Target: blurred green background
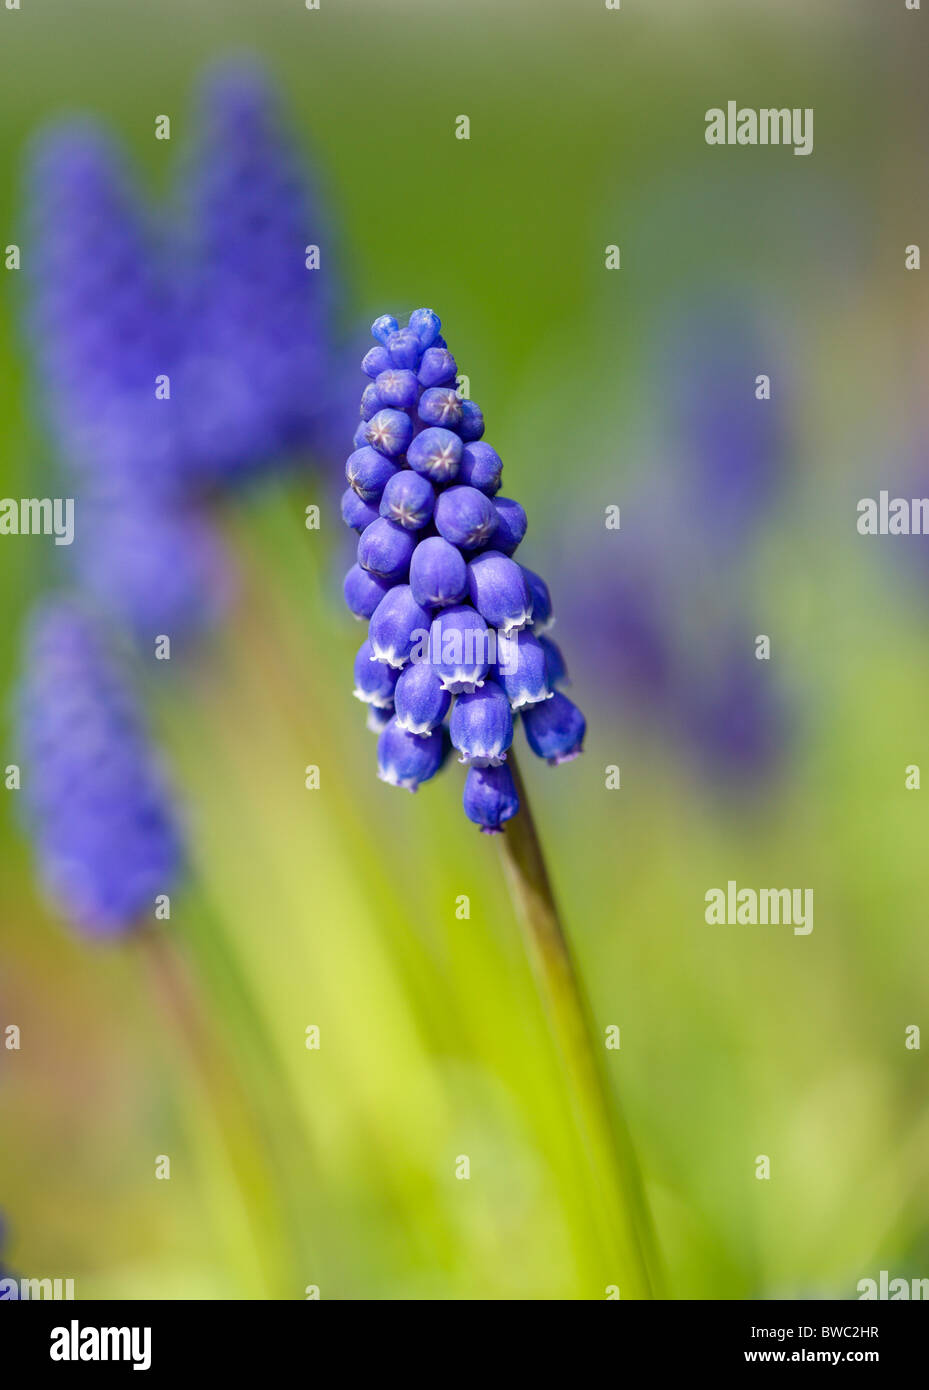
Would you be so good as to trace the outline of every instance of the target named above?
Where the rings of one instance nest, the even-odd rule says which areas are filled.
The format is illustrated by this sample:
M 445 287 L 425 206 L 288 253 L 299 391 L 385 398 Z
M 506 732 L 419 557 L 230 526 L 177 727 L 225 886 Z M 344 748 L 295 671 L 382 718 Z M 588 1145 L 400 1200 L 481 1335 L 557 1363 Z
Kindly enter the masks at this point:
M 264 58 L 340 230 L 344 327 L 361 357 L 364 324 L 380 312 L 435 307 L 531 525 L 521 556 L 550 579 L 574 690 L 591 723 L 585 758 L 556 770 L 523 762 L 556 885 L 601 1029 L 619 1025 L 623 1046 L 606 1057 L 638 1148 L 672 1297 L 854 1297 L 859 1278 L 929 1273 L 928 1111 L 923 1053 L 904 1048 L 905 1028 L 926 1022 L 926 791 L 904 790 L 907 764 L 928 765 L 929 571 L 918 542 L 857 536 L 855 502 L 884 488 L 929 493 L 926 293 L 903 253 L 927 228 L 927 17 L 893 3 L 624 4 L 339 0 L 132 4 L 23 0 L 21 11 L 0 10 L 0 243 L 26 242 L 18 185 L 25 142 L 48 117 L 88 109 L 124 137 L 157 198 L 166 192 L 198 76 L 209 61 L 242 47 Z M 166 929 L 177 939 L 230 1078 L 224 1139 L 181 1037 L 158 1004 L 142 947 L 89 948 L 41 902 L 12 792 L 0 793 L 0 1028 L 20 1026 L 22 1050 L 0 1050 L 0 1206 L 10 1222 L 9 1264 L 25 1275 L 75 1277 L 79 1297 L 301 1297 L 311 1284 L 326 1298 L 600 1298 L 622 1280 L 598 1226 L 572 1113 L 492 843 L 463 822 L 457 766 L 412 798 L 374 780 L 374 742 L 349 691 L 358 631 L 341 605 L 339 557 L 346 548 L 321 470 L 342 471 L 336 456 L 229 512 L 244 572 L 239 602 L 225 630 L 193 656 L 151 673 L 151 711 L 187 803 L 195 869 Z M 740 364 L 750 400 L 756 373 L 770 371 L 781 436 L 771 489 L 743 547 L 719 523 L 725 500 L 694 484 L 692 447 L 678 407 L 687 362 L 697 362 L 733 305 L 753 324 L 758 352 Z M 35 496 L 50 467 L 21 327 L 20 276 L 0 270 L 0 495 Z M 783 708 L 770 757 L 734 768 L 686 728 L 729 638 Z M 704 111 L 734 98 L 744 105 L 815 107 L 815 152 L 705 146 Z M 707 926 L 703 895 L 727 883 L 814 888 L 815 930 Z M 21 621 L 56 560 L 45 540 L 0 540 L 0 659 L 4 690 L 14 680 Z M 673 702 L 652 700 L 646 678 L 619 669 L 646 573 L 673 651 Z M 303 530 L 304 506 L 324 503 L 322 532 Z M 772 636 L 772 660 L 757 674 L 757 634 Z M 622 530 L 605 531 L 604 506 L 622 506 Z M 152 138 L 160 113 L 172 115 L 172 142 Z M 303 789 L 306 764 L 321 766 L 320 791 Z M 155 1181 L 156 1156 L 172 1157 L 171 1182 Z M 622 270 L 605 270 L 604 247 L 621 246 Z M 605 789 L 608 764 L 621 766 L 621 790 Z M 755 1179 L 758 1154 L 771 1156 L 771 1180 Z M 460 113 L 471 119 L 470 141 L 453 138 Z M 306 1026 L 319 1025 L 322 1048 L 306 1050 Z M 17 760 L 5 723 L 0 764 Z M 455 1179 L 460 1154 L 471 1157 L 471 1180 Z

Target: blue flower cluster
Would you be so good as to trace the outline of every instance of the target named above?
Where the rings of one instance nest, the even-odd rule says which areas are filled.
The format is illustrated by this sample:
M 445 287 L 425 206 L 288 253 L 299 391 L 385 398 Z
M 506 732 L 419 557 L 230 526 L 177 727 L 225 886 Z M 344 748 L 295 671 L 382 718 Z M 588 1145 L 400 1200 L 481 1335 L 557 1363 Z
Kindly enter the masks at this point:
M 357 561 L 345 578 L 344 593 L 350 611 L 370 626 L 355 660 L 355 695 L 369 706 L 369 726 L 379 733 L 378 774 L 383 781 L 414 791 L 440 770 L 451 744 L 468 770 L 463 799 L 466 816 L 485 831 L 496 832 L 519 811 L 518 793 L 506 761 L 519 715 L 533 753 L 556 765 L 580 753 L 586 726 L 582 713 L 557 687 L 566 679 L 565 663 L 557 646 L 544 634 L 552 621 L 551 597 L 542 578 L 512 558 L 528 528 L 521 504 L 500 494 L 503 462 L 485 441 L 481 408 L 457 393 L 457 364 L 440 332 L 440 320 L 430 309 L 419 309 L 402 328 L 393 315 L 382 316 L 371 326 L 375 344 L 363 358 L 362 369 L 369 380 L 361 399 L 361 418 L 346 466 L 347 489 L 342 498 L 342 519 L 359 534 Z
M 60 456 L 79 486 L 87 485 L 97 497 L 119 498 L 138 493 L 164 504 L 185 491 L 183 459 L 175 412 L 169 402 L 156 398 L 156 377 L 174 375 L 179 353 L 179 329 L 164 268 L 158 262 L 152 228 L 123 155 L 109 134 L 90 121 L 58 125 L 44 132 L 31 148 L 28 164 L 27 209 L 31 251 L 28 267 L 30 329 L 39 370 L 43 405 L 47 408 Z
M 716 286 L 707 304 L 677 308 L 662 339 L 655 375 L 674 384 L 661 423 L 667 433 L 630 508 L 637 520 L 619 547 L 612 531 L 592 532 L 588 514 L 563 520 L 565 558 L 584 551 L 584 566 L 568 562 L 561 578 L 561 609 L 567 623 L 581 634 L 585 671 L 596 696 L 656 724 L 694 758 L 703 777 L 741 795 L 765 793 L 787 764 L 795 737 L 796 710 L 773 664 L 754 659 L 752 610 L 757 607 L 758 557 L 772 513 L 789 481 L 793 456 L 789 433 L 790 376 L 766 328 L 770 306 L 744 299 L 729 302 L 724 286 Z M 779 384 L 775 401 L 757 400 L 750 363 L 762 363 Z
M 29 631 L 17 703 L 24 778 L 24 795 L 42 878 L 51 896 L 74 923 L 91 936 L 114 937 L 153 917 L 156 896 L 170 892 L 182 866 L 181 837 L 166 784 L 150 745 L 132 692 L 111 658 L 94 623 L 66 601 L 50 601 L 35 614 Z
M 185 325 L 181 381 L 185 442 L 194 476 L 207 483 L 224 485 L 267 469 L 270 462 L 307 452 L 326 453 L 337 441 L 341 364 L 333 348 L 336 277 L 333 243 L 279 114 L 268 77 L 249 60 L 232 60 L 211 70 L 202 86 L 196 142 L 181 179 L 181 323 Z
M 31 326 L 42 391 L 60 456 L 75 496 L 75 539 L 68 556 L 73 577 L 101 610 L 146 645 L 161 632 L 182 638 L 207 626 L 221 609 L 229 584 L 230 566 L 217 533 L 195 495 L 175 395 L 158 399 L 157 382 L 164 379 L 168 392 L 176 391 L 180 356 L 180 326 L 140 200 L 117 148 L 107 136 L 90 125 L 47 132 L 33 154 L 30 184 L 30 222 L 32 227 Z
M 29 325 L 41 396 L 75 504 L 75 543 L 68 549 L 69 583 L 94 615 L 130 635 L 147 655 L 162 634 L 183 643 L 221 618 L 233 586 L 233 566 L 210 508 L 216 494 L 304 452 L 327 452 L 342 366 L 333 344 L 334 257 L 278 117 L 273 91 L 258 66 L 237 61 L 212 72 L 204 85 L 194 151 L 182 178 L 183 218 L 155 224 L 116 142 L 91 122 L 69 122 L 45 132 L 29 152 Z M 69 917 L 90 935 L 115 935 L 151 913 L 153 895 L 167 891 L 181 867 L 180 838 L 171 805 L 107 636 L 82 612 L 56 601 L 37 616 L 26 651 L 20 718 L 31 824 L 43 877 Z M 320 248 L 320 270 L 310 269 L 306 252 Z
M 204 84 L 194 152 L 185 161 L 180 200 L 184 213 L 166 228 L 152 220 L 117 142 L 90 121 L 47 130 L 30 151 L 28 185 L 30 326 L 42 393 L 57 447 L 75 492 L 76 536 L 69 558 L 77 581 L 100 608 L 145 643 L 164 631 L 180 639 L 211 625 L 228 600 L 232 567 L 208 511 L 213 494 L 301 455 L 329 453 L 343 365 L 333 343 L 334 257 L 277 113 L 273 90 L 259 67 L 241 60 L 212 70 Z M 318 243 L 326 264 L 308 270 L 306 249 Z

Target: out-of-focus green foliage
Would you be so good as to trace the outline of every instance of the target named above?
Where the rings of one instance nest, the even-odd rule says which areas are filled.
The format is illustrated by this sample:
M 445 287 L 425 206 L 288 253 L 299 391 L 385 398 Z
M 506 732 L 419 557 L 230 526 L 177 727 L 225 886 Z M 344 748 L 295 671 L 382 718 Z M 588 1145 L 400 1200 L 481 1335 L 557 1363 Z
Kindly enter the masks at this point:
M 674 382 L 661 373 L 656 345 L 683 298 L 743 295 L 760 304 L 791 383 L 790 447 L 780 491 L 740 577 L 698 536 L 699 566 L 744 602 L 746 641 L 766 632 L 793 711 L 777 777 L 740 793 L 719 786 L 671 732 L 587 678 L 581 633 L 558 629 L 592 725 L 585 759 L 558 770 L 526 770 L 554 875 L 601 1029 L 619 1024 L 623 1046 L 608 1061 L 638 1146 L 673 1296 L 853 1296 L 859 1278 L 927 1272 L 925 1061 L 903 1039 L 923 1018 L 929 953 L 923 916 L 927 792 L 904 790 L 905 766 L 926 762 L 925 692 L 929 683 L 929 567 L 855 531 L 855 501 L 926 465 L 926 295 L 902 259 L 927 217 L 919 38 L 862 3 L 788 18 L 780 5 L 626 8 L 537 4 L 298 5 L 47 3 L 0 14 L 0 243 L 28 243 L 15 186 L 25 141 L 40 122 L 67 109 L 95 110 L 127 138 L 156 195 L 164 190 L 202 64 L 240 45 L 267 58 L 340 225 L 347 331 L 386 310 L 434 305 L 530 519 L 526 563 L 559 553 L 552 587 L 584 580 L 583 528 L 619 502 L 626 545 L 652 472 L 676 479 L 664 423 Z M 150 684 L 152 712 L 188 802 L 195 872 L 166 929 L 189 959 L 210 1028 L 228 1060 L 227 1144 L 182 1040 L 152 1000 L 144 950 L 85 948 L 41 904 L 16 822 L 16 793 L 0 792 L 0 1024 L 21 1027 L 21 1051 L 0 1051 L 0 1203 L 11 1223 L 10 1261 L 26 1274 L 76 1277 L 79 1296 L 300 1297 L 314 1284 L 324 1297 L 597 1297 L 623 1277 L 605 1260 L 567 1097 L 492 845 L 463 824 L 457 767 L 411 798 L 374 780 L 374 741 L 349 693 L 358 630 L 340 605 L 338 520 L 328 509 L 321 534 L 303 530 L 303 506 L 330 493 L 311 470 L 287 488 L 236 506 L 227 522 L 243 560 L 242 596 L 226 632 Z M 17 310 L 22 276 L 0 270 L 0 494 L 45 493 L 49 460 Z M 702 113 L 736 95 L 743 103 L 816 107 L 816 152 L 707 148 Z M 704 892 L 727 882 L 814 887 L 815 931 L 705 925 Z M 0 669 L 12 682 L 19 622 L 58 560 L 41 539 L 0 540 Z M 152 138 L 159 113 L 172 115 L 173 142 Z M 604 270 L 604 247 L 621 245 L 622 271 Z M 605 790 L 604 767 L 622 765 L 622 790 Z M 172 1157 L 171 1182 L 154 1180 L 156 1155 Z M 453 139 L 457 114 L 470 115 L 471 141 Z M 308 763 L 321 767 L 320 791 L 303 788 Z M 771 1181 L 755 1179 L 760 1154 L 771 1157 Z M 470 1156 L 470 1181 L 455 1178 L 459 1155 Z M 16 760 L 5 725 L 0 764 Z

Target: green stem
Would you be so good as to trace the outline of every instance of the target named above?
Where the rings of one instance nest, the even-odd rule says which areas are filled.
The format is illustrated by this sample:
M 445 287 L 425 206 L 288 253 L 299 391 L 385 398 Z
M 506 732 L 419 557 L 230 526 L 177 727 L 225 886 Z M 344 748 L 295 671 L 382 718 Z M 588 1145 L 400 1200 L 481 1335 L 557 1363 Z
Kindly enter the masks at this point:
M 621 1297 L 645 1298 L 658 1296 L 658 1265 L 650 1219 L 636 1159 L 625 1123 L 612 1095 L 590 1008 L 561 920 L 525 788 L 512 749 L 507 759 L 519 795 L 521 810 L 499 838 L 505 874 L 521 922 L 537 980 L 556 1038 L 578 1126 L 595 1177 L 597 1206 L 605 1225 L 602 1233 L 617 1267 L 609 1282 L 619 1285 Z

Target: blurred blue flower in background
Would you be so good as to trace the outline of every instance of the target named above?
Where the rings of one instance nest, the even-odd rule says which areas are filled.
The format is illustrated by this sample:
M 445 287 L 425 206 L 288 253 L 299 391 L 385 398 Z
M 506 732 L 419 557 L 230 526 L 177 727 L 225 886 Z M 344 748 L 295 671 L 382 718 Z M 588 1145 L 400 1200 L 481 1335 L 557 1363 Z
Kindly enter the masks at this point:
M 211 528 L 208 505 L 218 488 L 264 474 L 299 455 L 327 453 L 345 407 L 344 371 L 333 338 L 337 287 L 334 248 L 280 122 L 272 85 L 255 62 L 238 60 L 220 65 L 205 82 L 200 105 L 201 127 L 184 169 L 180 213 L 154 224 L 114 142 L 91 122 L 60 123 L 35 143 L 29 158 L 28 197 L 33 246 L 29 317 L 40 386 L 60 457 L 77 497 L 73 576 L 105 614 L 142 641 L 162 632 L 181 637 L 216 622 L 232 589 L 232 564 Z M 307 269 L 308 247 L 319 247 L 321 268 Z
M 38 384 L 61 459 L 74 478 L 98 497 L 117 501 L 127 496 L 166 499 L 186 493 L 190 484 L 172 402 L 156 397 L 158 378 L 176 375 L 181 333 L 164 267 L 159 263 L 154 232 L 116 142 L 92 123 L 67 121 L 48 130 L 31 148 L 27 178 L 27 198 L 32 251 L 29 261 L 29 322 L 39 376 Z
M 669 329 L 659 337 L 657 376 L 668 398 L 665 428 L 657 445 L 661 461 L 623 509 L 622 530 L 580 535 L 580 521 L 565 544 L 562 609 L 589 637 L 580 647 L 580 666 L 602 696 L 662 728 L 675 730 L 707 776 L 724 784 L 749 783 L 774 771 L 787 739 L 786 700 L 769 663 L 754 658 L 755 615 L 751 599 L 756 549 L 787 486 L 789 388 L 758 313 L 721 295 L 718 301 L 676 311 Z M 772 399 L 756 398 L 756 376 L 771 377 Z M 570 561 L 583 548 L 583 567 Z
M 155 639 L 165 634 L 183 644 L 222 619 L 235 586 L 234 567 L 220 534 L 204 511 L 193 506 L 146 506 L 128 502 L 117 506 L 89 501 L 81 508 L 71 560 L 79 584 L 100 614 L 131 634 L 140 649 L 150 653 Z
M 557 580 L 559 614 L 570 627 L 580 627 L 586 638 L 577 664 L 584 674 L 584 681 L 612 703 L 618 700 L 628 711 L 658 717 L 670 695 L 675 677 L 673 587 L 666 569 L 672 544 L 666 534 L 657 555 L 652 547 L 651 508 L 639 497 L 623 510 L 623 529 L 617 534 L 600 525 L 592 536 L 589 522 L 566 523 L 560 541 Z M 583 567 L 576 563 L 576 555 L 583 554 Z M 658 509 L 662 520 L 669 514 L 662 508 Z
M 72 568 L 71 581 L 85 587 L 102 612 L 141 640 L 163 633 L 181 636 L 216 620 L 230 586 L 229 563 L 205 513 L 194 514 L 194 489 L 173 396 L 157 397 L 156 382 L 167 377 L 169 393 L 175 389 L 182 332 L 154 235 L 114 144 L 93 126 L 68 124 L 48 131 L 33 151 L 29 182 L 30 216 L 35 243 L 29 312 L 42 397 L 46 401 L 68 488 L 75 493 L 75 537 L 66 557 Z
M 675 327 L 663 377 L 674 381 L 671 418 L 681 497 L 680 543 L 673 556 L 678 593 L 677 612 L 684 625 L 680 678 L 674 690 L 674 721 L 690 743 L 704 774 L 721 784 L 747 787 L 769 781 L 777 772 L 789 739 L 786 695 L 775 668 L 755 656 L 755 635 L 765 630 L 760 609 L 753 603 L 754 565 L 759 544 L 789 486 L 791 385 L 787 363 L 778 350 L 762 306 L 736 302 L 722 292 L 713 303 L 688 309 Z M 691 633 L 706 633 L 699 649 L 693 644 Z
M 338 286 L 335 250 L 327 222 L 284 129 L 273 86 L 258 64 L 246 58 L 224 61 L 208 74 L 201 91 L 199 132 L 181 178 L 181 224 L 178 249 L 183 268 L 181 301 L 186 333 L 182 388 L 186 443 L 194 475 L 210 484 L 226 484 L 295 454 L 329 454 L 334 448 L 346 403 L 343 374 L 333 340 Z
M 786 367 L 760 322 L 760 313 L 720 296 L 718 303 L 697 305 L 676 317 L 660 368 L 660 379 L 670 383 L 670 423 L 682 511 L 699 523 L 702 543 L 712 546 L 726 566 L 755 541 L 757 530 L 769 521 L 772 509 L 783 490 L 787 455 L 788 382 L 785 378 Z M 772 399 L 756 399 L 756 378 L 762 374 L 772 379 Z
M 154 919 L 157 896 L 170 893 L 182 869 L 181 838 L 173 801 L 147 735 L 136 699 L 96 624 L 67 601 L 50 600 L 36 612 L 29 628 L 17 701 L 17 716 L 27 814 L 43 883 L 67 919 L 91 937 L 110 938 Z
M 209 508 L 218 490 L 303 455 L 327 452 L 347 402 L 335 341 L 336 277 L 334 248 L 279 120 L 272 85 L 253 61 L 239 60 L 218 67 L 203 85 L 201 126 L 183 174 L 180 215 L 154 223 L 114 140 L 91 122 L 64 121 L 43 134 L 28 155 L 27 199 L 31 238 L 28 317 L 41 395 L 75 507 L 75 537 L 66 559 L 86 614 L 55 601 L 34 618 L 22 686 L 21 727 L 28 764 L 31 822 L 43 877 L 71 919 L 96 936 L 119 933 L 152 911 L 154 893 L 166 892 L 181 865 L 180 835 L 172 807 L 132 702 L 95 622 L 103 622 L 129 636 L 150 656 L 155 638 L 186 639 L 221 620 L 234 586 L 233 566 Z
M 786 696 L 771 672 L 769 662 L 756 660 L 753 654 L 753 634 L 743 628 L 726 632 L 716 646 L 712 659 L 705 664 L 678 705 L 683 731 L 689 737 L 703 771 L 715 781 L 728 784 L 758 775 L 767 778 L 775 774 L 789 734 Z

